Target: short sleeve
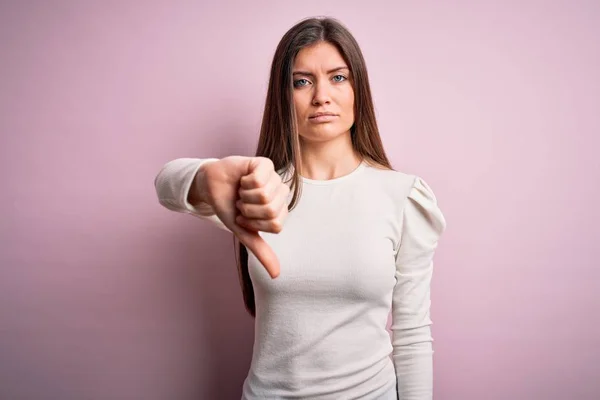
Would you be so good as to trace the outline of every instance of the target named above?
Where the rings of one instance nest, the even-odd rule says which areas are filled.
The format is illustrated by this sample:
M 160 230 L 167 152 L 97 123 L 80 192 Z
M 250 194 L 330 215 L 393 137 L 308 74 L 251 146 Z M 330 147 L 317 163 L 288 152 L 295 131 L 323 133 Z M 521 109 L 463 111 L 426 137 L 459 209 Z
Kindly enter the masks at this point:
M 416 177 L 403 209 L 401 239 L 396 255 L 396 282 L 393 293 L 392 312 L 392 333 L 393 359 L 396 370 L 399 400 L 431 400 L 433 395 L 433 353 L 430 312 L 430 286 L 433 269 L 433 257 L 440 238 L 446 227 L 446 222 L 431 188 L 421 178 Z

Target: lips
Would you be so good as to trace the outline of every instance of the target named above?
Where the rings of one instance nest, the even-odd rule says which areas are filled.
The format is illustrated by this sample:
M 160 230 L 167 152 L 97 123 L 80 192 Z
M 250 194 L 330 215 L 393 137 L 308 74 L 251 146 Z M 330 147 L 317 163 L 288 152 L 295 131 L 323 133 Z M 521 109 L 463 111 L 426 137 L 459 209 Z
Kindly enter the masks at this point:
M 309 122 L 314 124 L 319 123 L 325 123 L 333 121 L 338 118 L 338 116 L 333 114 L 320 114 L 322 115 L 318 115 L 311 117 L 309 117 Z
M 312 119 L 327 116 L 333 117 L 338 116 L 334 113 L 330 112 L 320 112 L 312 114 L 309 117 L 309 119 Z

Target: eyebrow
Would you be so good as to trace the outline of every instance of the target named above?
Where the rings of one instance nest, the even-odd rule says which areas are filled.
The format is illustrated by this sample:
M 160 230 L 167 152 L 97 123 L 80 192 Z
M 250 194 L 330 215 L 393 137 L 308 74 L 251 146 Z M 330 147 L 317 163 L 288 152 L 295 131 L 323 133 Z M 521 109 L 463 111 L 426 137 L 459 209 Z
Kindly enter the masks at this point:
M 349 68 L 345 66 L 340 66 L 327 71 L 327 75 L 328 74 L 342 70 L 348 70 L 349 72 Z M 314 74 L 304 71 L 295 71 L 294 70 L 293 75 L 301 75 L 314 77 Z

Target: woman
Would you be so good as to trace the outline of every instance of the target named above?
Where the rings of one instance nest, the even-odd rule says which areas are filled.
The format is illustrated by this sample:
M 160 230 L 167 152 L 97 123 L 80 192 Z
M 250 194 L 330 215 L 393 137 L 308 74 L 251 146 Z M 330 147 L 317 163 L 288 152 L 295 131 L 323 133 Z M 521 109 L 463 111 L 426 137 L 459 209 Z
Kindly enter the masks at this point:
M 301 21 L 283 36 L 274 56 L 256 157 L 229 157 L 222 159 L 179 159 L 168 162 L 156 176 L 155 184 L 161 204 L 174 211 L 193 214 L 231 232 L 240 240 L 240 271 L 246 307 L 255 318 L 255 339 L 251 366 L 243 387 L 242 399 L 380 399 L 423 400 L 432 398 L 432 339 L 430 331 L 430 287 L 434 250 L 446 224 L 431 188 L 420 178 L 393 170 L 384 151 L 377 127 L 364 58 L 352 34 L 335 19 L 311 19 Z M 393 316 L 392 341 L 385 329 L 390 308 Z

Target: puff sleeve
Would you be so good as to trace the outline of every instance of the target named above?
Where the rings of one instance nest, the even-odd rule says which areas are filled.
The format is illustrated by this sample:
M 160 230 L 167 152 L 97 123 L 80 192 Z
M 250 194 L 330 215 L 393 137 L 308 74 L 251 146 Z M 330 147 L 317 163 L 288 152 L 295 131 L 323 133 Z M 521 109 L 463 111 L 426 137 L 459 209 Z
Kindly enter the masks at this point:
M 398 393 L 399 400 L 431 400 L 433 395 L 433 353 L 430 312 L 430 286 L 433 268 L 433 257 L 439 239 L 446 227 L 446 222 L 430 187 L 421 178 L 416 177 L 403 211 L 401 240 L 396 254 L 396 283 L 393 291 L 392 310 L 392 323 L 391 327 L 393 351 L 392 356 L 396 372 Z
M 211 206 L 206 203 L 202 203 L 194 207 L 188 200 L 188 195 L 197 172 L 203 164 L 219 160 L 215 158 L 200 159 L 196 158 L 180 158 L 168 162 L 164 165 L 154 179 L 154 184 L 159 203 L 169 210 L 193 215 L 211 222 L 220 228 L 229 231 L 215 214 Z

